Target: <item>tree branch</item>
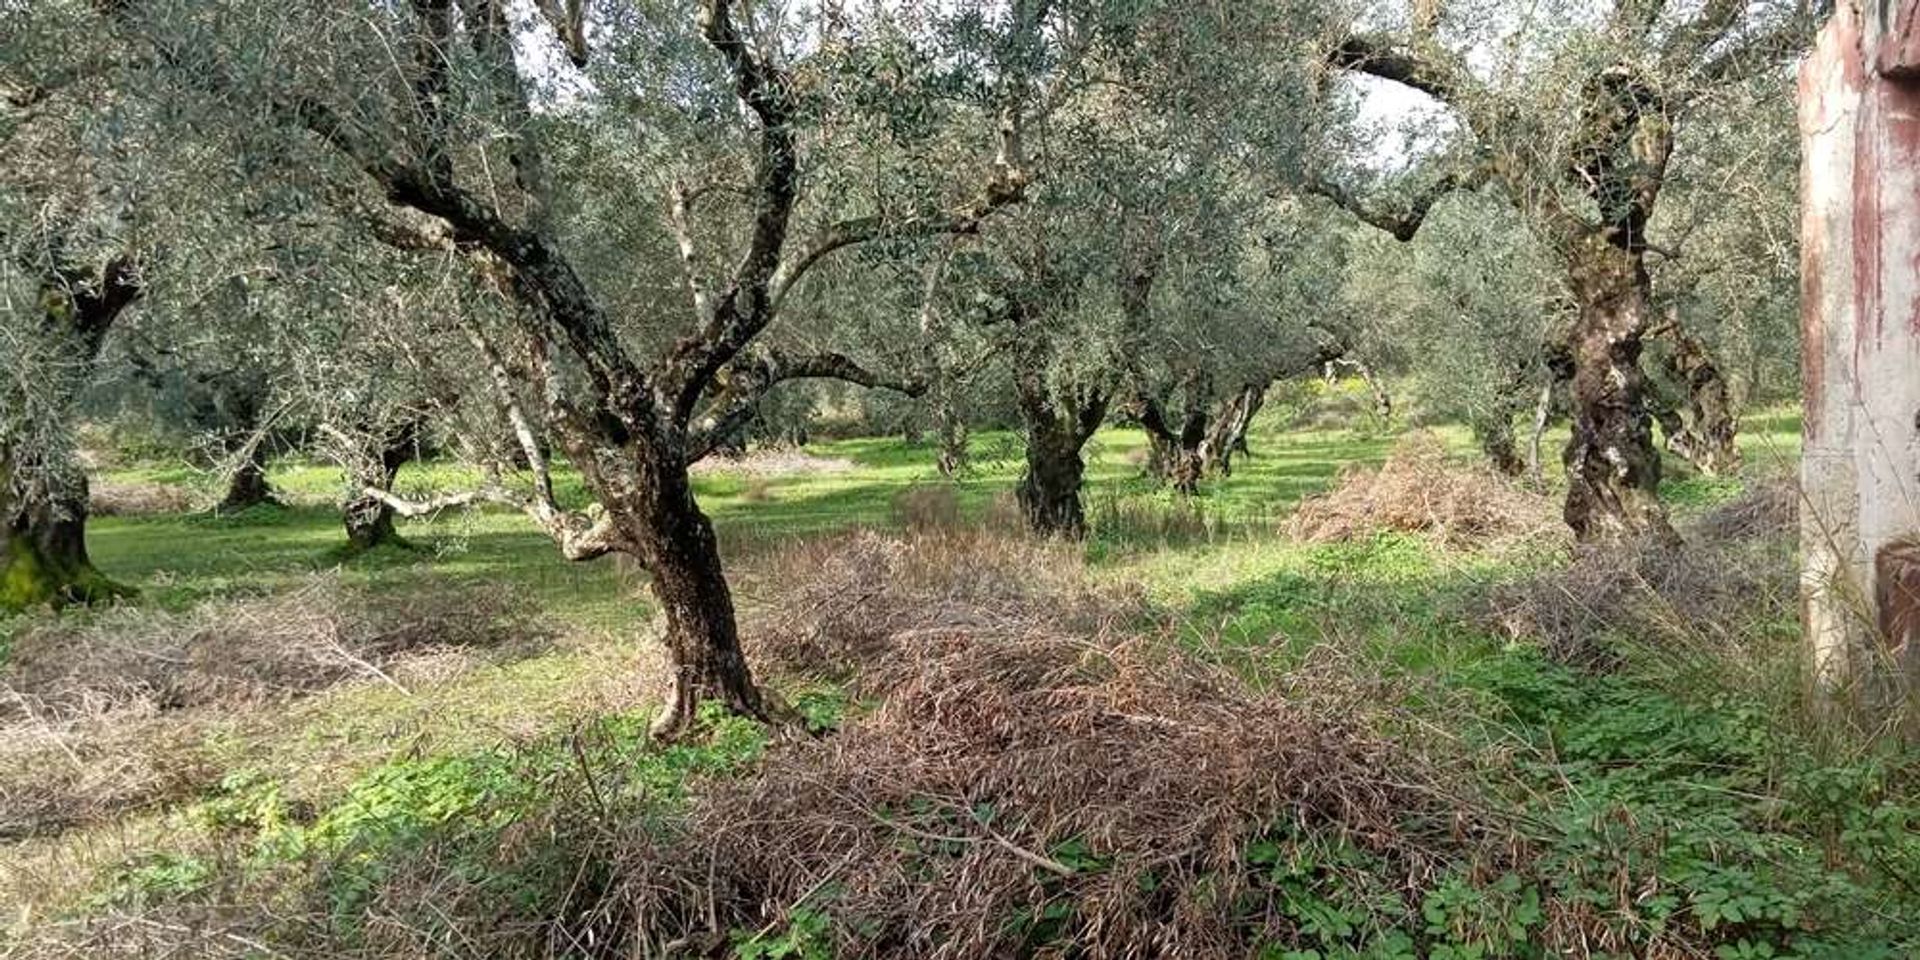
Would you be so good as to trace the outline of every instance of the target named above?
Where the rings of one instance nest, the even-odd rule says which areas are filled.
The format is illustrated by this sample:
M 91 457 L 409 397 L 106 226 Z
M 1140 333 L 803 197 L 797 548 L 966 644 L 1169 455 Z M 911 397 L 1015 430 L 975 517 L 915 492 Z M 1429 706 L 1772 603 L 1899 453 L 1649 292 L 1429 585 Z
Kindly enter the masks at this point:
M 914 398 L 923 394 L 927 385 L 919 376 L 897 376 L 871 371 L 843 354 L 827 352 L 795 357 L 767 349 L 747 364 L 736 363 L 731 366 L 725 387 L 700 417 L 689 442 L 687 462 L 691 464 L 709 455 L 752 418 L 759 402 L 776 384 L 797 379 L 833 379 L 873 389 L 889 389 Z
M 983 219 L 995 209 L 1020 200 L 1019 193 L 990 193 L 968 209 L 932 219 L 920 218 L 891 222 L 878 215 L 843 220 L 830 225 L 799 258 L 783 264 L 774 277 L 772 292 L 772 305 L 776 310 L 791 289 L 808 269 L 830 254 L 843 248 L 880 239 L 897 239 L 947 235 L 967 235 L 977 233 Z
M 1391 81 L 1419 91 L 1458 109 L 1472 82 L 1465 69 L 1450 57 L 1439 56 L 1439 49 L 1430 44 L 1413 44 L 1396 38 L 1353 33 L 1342 38 L 1327 54 L 1327 64 L 1338 69 L 1364 74 Z
M 1383 231 L 1404 243 L 1414 239 L 1434 204 L 1443 197 L 1455 191 L 1470 191 L 1484 184 L 1488 178 L 1484 168 L 1476 166 L 1473 171 L 1463 174 L 1451 173 L 1428 185 L 1402 204 L 1390 204 L 1359 197 L 1338 183 L 1317 174 L 1309 176 L 1303 186 L 1306 191 L 1325 198 L 1363 222 Z

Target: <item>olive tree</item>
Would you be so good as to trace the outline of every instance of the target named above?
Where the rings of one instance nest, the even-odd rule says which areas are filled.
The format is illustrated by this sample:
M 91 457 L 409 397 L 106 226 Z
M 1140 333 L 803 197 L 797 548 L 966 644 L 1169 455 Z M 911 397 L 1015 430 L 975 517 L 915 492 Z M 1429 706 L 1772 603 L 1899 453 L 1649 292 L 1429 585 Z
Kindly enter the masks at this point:
M 830 10 L 815 16 L 725 2 L 594 4 L 585 27 L 554 8 L 565 54 L 519 63 L 515 45 L 553 44 L 552 35 L 497 0 L 426 0 L 374 7 L 315 0 L 295 5 L 234 2 L 144 5 L 139 16 L 161 68 L 224 115 L 300 130 L 383 199 L 411 246 L 457 254 L 475 279 L 511 300 L 505 324 L 470 324 L 474 369 L 484 371 L 536 477 L 529 489 L 472 492 L 518 505 L 574 560 L 625 553 L 650 573 L 674 673 L 656 734 L 681 731 L 706 699 L 755 718 L 775 713 L 745 662 L 713 527 L 694 500 L 687 467 L 719 447 L 776 384 L 806 377 L 915 388 L 834 350 L 788 350 L 776 321 L 795 313 L 813 269 L 851 247 L 892 239 L 971 233 L 996 209 L 1020 201 L 1029 180 L 1023 137 L 1063 14 L 1040 2 L 943 12 L 871 10 L 857 26 Z M 598 503 L 589 512 L 564 509 L 554 501 L 540 430 L 581 474 Z M 1015 61 L 920 38 L 1010 35 L 1040 53 Z M 859 183 L 862 160 L 896 172 L 879 183 Z M 936 149 L 917 150 L 930 131 L 942 138 Z M 890 55 L 880 71 L 861 57 Z
M 77 6 L 55 4 L 0 10 L 0 610 L 94 600 L 123 591 L 93 568 L 84 542 L 89 488 L 74 452 L 74 414 L 110 332 L 144 293 L 143 250 L 129 217 L 134 190 L 128 145 L 113 129 L 117 124 L 139 130 L 142 118 L 119 99 L 110 41 L 89 33 L 90 14 Z
M 1557 257 L 1575 308 L 1567 343 L 1572 363 L 1573 432 L 1564 456 L 1569 482 L 1564 516 L 1578 537 L 1588 540 L 1673 536 L 1657 492 L 1661 464 L 1653 443 L 1641 354 L 1656 317 L 1648 258 L 1664 246 L 1650 229 L 1672 165 L 1677 138 L 1711 91 L 1777 67 L 1805 44 L 1813 14 L 1807 2 L 1619 0 L 1597 10 L 1586 4 L 1561 4 L 1519 18 L 1462 11 L 1437 0 L 1421 0 L 1402 16 L 1391 12 L 1337 33 L 1324 47 L 1330 68 L 1400 85 L 1442 103 L 1458 123 L 1460 142 L 1435 164 L 1413 196 L 1388 203 L 1370 201 L 1332 178 L 1318 184 L 1324 193 L 1399 235 L 1411 238 L 1437 196 L 1463 185 L 1493 180 Z

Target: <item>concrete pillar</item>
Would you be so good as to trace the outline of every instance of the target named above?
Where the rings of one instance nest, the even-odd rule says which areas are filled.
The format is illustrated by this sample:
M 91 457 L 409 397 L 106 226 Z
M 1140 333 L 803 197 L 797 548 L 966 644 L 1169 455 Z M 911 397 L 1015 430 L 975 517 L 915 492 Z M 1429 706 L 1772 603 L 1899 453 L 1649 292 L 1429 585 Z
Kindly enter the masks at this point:
M 1841 0 L 1799 73 L 1799 113 L 1802 144 L 1802 291 L 1804 430 L 1802 538 L 1804 619 L 1815 678 L 1827 693 L 1862 697 L 1863 705 L 1882 710 L 1910 689 L 1920 662 L 1920 0 Z

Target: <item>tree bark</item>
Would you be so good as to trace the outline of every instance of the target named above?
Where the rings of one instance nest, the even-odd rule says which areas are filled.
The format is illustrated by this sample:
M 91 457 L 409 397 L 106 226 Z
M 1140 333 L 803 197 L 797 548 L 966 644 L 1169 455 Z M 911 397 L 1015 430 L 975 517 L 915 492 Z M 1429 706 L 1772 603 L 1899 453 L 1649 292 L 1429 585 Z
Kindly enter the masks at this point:
M 127 589 L 105 578 L 92 564 L 84 541 L 89 495 L 84 475 L 77 471 L 57 490 L 41 490 L 23 498 L 13 492 L 14 465 L 11 458 L 0 454 L 0 611 L 16 611 L 43 606 L 59 607 L 76 603 L 89 603 L 127 594 Z
M 0 436 L 0 611 L 93 602 L 133 592 L 101 575 L 91 562 L 84 539 L 89 499 L 87 479 L 64 442 L 34 443 L 23 448 Z M 116 257 L 98 271 L 59 267 L 42 280 L 40 331 L 57 363 L 90 370 L 99 357 L 106 335 L 122 313 L 138 299 L 143 290 L 130 257 Z M 61 391 L 57 405 L 63 414 L 71 405 L 76 390 L 66 371 L 49 371 L 52 389 Z
M 1659 370 L 1675 389 L 1673 399 L 1661 403 L 1658 412 L 1666 448 L 1707 476 L 1719 476 L 1738 472 L 1742 458 L 1737 444 L 1738 422 L 1729 386 L 1702 342 L 1679 325 L 1677 314 L 1672 311 L 1658 329 L 1658 336 L 1667 341 L 1667 348 L 1659 353 Z
M 969 430 L 965 420 L 947 405 L 937 406 L 934 413 L 936 421 L 938 446 L 937 467 L 942 476 L 948 479 L 954 479 L 967 470 L 969 465 Z
M 368 488 L 390 492 L 401 468 L 416 456 L 419 430 L 416 424 L 408 423 L 391 431 L 373 448 L 354 458 L 348 468 L 353 492 L 343 507 L 342 514 L 350 551 L 357 553 L 385 545 L 405 545 L 395 527 L 395 512 L 390 503 L 367 492 Z
M 1471 428 L 1477 442 L 1495 470 L 1508 477 L 1521 477 L 1528 467 L 1519 452 L 1512 418 L 1488 417 L 1476 419 Z
M 255 439 L 230 452 L 240 460 L 232 465 L 226 493 L 217 508 L 218 512 L 233 512 L 275 502 L 276 498 L 267 476 L 267 461 L 265 444 Z
M 1552 338 L 1542 346 L 1545 374 L 1533 411 L 1528 450 L 1527 474 L 1536 489 L 1545 489 L 1544 464 L 1542 453 L 1544 437 L 1554 412 L 1556 395 L 1561 392 L 1563 385 L 1570 384 L 1573 377 L 1574 367 L 1571 351 L 1563 338 Z
M 1030 530 L 1043 535 L 1079 538 L 1086 534 L 1086 519 L 1080 496 L 1085 467 L 1082 452 L 1085 439 L 1068 418 L 1029 418 L 1027 422 L 1026 470 L 1016 490 L 1022 513 Z
M 220 458 L 217 464 L 229 471 L 227 490 L 216 511 L 233 512 L 276 501 L 266 473 L 268 447 L 264 433 L 268 426 L 265 405 L 270 391 L 265 371 L 258 367 L 244 367 L 192 377 L 189 388 L 190 416 L 196 428 L 217 440 Z
M 1193 370 L 1180 377 L 1181 411 L 1177 430 L 1171 423 L 1166 403 L 1160 398 L 1142 389 L 1135 398 L 1131 411 L 1147 434 L 1149 445 L 1148 474 L 1184 496 L 1195 495 L 1203 475 L 1215 464 L 1212 423 L 1217 422 L 1212 410 L 1212 377 L 1204 371 Z
M 1026 433 L 1025 456 L 1026 468 L 1015 492 L 1029 530 L 1042 535 L 1081 538 L 1086 534 L 1086 519 L 1080 496 L 1084 475 L 1083 447 L 1104 419 L 1108 401 L 1104 392 L 1097 389 L 1056 397 L 1046 382 L 1050 351 L 1045 332 L 1023 331 L 1016 343 L 1016 391 Z
M 1524 475 L 1528 467 L 1519 450 L 1517 433 L 1514 428 L 1515 421 L 1529 406 L 1527 368 L 1523 366 L 1511 371 L 1507 381 L 1496 387 L 1490 400 L 1490 407 L 1473 418 L 1470 428 L 1477 442 L 1493 467 L 1505 476 L 1518 477 Z
M 752 674 L 741 647 L 730 586 L 725 578 L 714 528 L 694 499 L 688 472 L 678 457 L 666 456 L 642 460 L 632 492 L 609 507 L 625 514 L 616 520 L 650 575 L 650 588 L 661 608 L 665 624 L 664 642 L 672 668 L 668 697 L 650 730 L 655 737 L 671 738 L 687 730 L 696 720 L 701 703 L 711 701 L 738 715 L 766 721 L 775 719 Z
M 1237 454 L 1250 455 L 1247 438 L 1251 423 L 1263 405 L 1269 384 L 1265 382 L 1246 383 L 1225 400 L 1220 411 L 1212 419 L 1212 425 L 1202 446 L 1202 457 L 1208 468 L 1217 472 L 1222 476 L 1231 476 L 1233 455 Z
M 1590 234 L 1577 239 L 1567 252 L 1571 285 L 1579 310 L 1571 338 L 1573 423 L 1571 437 L 1563 455 L 1569 485 L 1563 517 L 1581 542 L 1618 542 L 1646 538 L 1668 542 L 1677 540 L 1658 495 L 1660 464 L 1645 399 L 1645 378 L 1639 362 L 1648 325 L 1650 283 L 1641 252 L 1609 244 L 1602 235 Z
M 1920 1 L 1904 0 L 1894 5 L 1840 4 L 1799 73 L 1799 116 L 1802 145 L 1802 296 L 1804 420 L 1801 529 L 1803 614 L 1811 671 L 1820 702 L 1839 713 L 1860 706 L 1876 724 L 1920 689 L 1920 442 L 1920 284 L 1913 267 L 1920 259 L 1920 140 L 1913 117 L 1920 116 Z M 1918 731 L 1909 711 L 1909 736 Z

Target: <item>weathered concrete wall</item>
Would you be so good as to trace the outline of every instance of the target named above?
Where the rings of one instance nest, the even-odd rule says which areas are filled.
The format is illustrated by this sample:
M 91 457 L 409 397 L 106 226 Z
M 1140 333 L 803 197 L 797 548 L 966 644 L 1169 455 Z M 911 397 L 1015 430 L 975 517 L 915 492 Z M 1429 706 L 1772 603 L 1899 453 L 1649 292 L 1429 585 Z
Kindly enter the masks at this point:
M 1908 684 L 1869 682 L 1871 678 L 1911 678 L 1920 658 L 1920 546 L 1920 417 L 1920 0 L 1842 0 L 1800 72 L 1805 410 L 1805 449 L 1802 470 L 1805 622 L 1817 677 L 1828 690 L 1859 690 L 1879 702 Z

